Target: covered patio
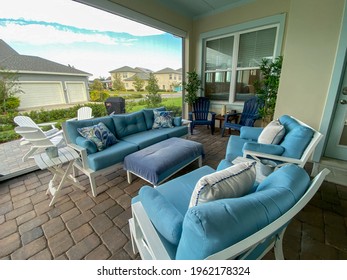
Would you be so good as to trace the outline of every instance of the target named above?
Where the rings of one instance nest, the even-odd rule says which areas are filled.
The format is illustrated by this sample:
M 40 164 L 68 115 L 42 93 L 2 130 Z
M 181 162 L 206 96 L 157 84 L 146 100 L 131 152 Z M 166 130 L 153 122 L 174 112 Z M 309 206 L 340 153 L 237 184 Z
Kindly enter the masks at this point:
M 130 204 L 131 198 L 137 195 L 139 188 L 147 183 L 138 178 L 129 185 L 126 179 L 126 174 L 120 163 L 114 171 L 97 178 L 98 184 L 103 191 L 95 199 L 91 193 L 88 178 L 84 175 L 79 176 L 79 181 L 88 189 L 84 192 L 68 185 L 63 189 L 63 193 L 54 206 L 49 207 L 50 197 L 46 194 L 47 184 L 52 177 L 51 173 L 46 170 L 39 170 L 4 181 L 0 181 L 0 259 L 17 260 L 32 259 L 47 260 L 51 259 L 90 260 L 105 260 L 109 259 L 126 260 L 139 259 L 139 255 L 133 255 L 129 231 L 128 220 L 131 216 Z M 295 218 L 288 227 L 284 237 L 284 254 L 286 259 L 297 260 L 303 259 L 308 260 L 322 259 L 327 260 L 347 259 L 347 189 L 339 185 L 325 182 L 310 203 Z M 197 127 L 189 138 L 203 144 L 206 154 L 203 164 L 216 168 L 220 160 L 224 158 L 226 145 L 229 137 L 221 137 L 218 129 L 214 136 L 204 127 Z M 194 163 L 175 176 L 186 173 L 196 168 L 198 164 Z M 264 259 L 275 259 L 271 251 Z M 306 168 L 309 172 L 312 164 L 307 164 Z M 0 149 L 2 157 L 5 149 Z M 12 143 L 0 145 L 3 147 Z

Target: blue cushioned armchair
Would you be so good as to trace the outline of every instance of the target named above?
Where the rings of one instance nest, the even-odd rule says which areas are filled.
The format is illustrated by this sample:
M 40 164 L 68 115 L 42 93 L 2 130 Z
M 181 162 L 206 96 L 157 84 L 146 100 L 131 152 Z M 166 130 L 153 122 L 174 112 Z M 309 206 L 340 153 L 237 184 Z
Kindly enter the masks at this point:
M 292 218 L 303 208 L 316 192 L 329 171 L 325 169 L 311 181 L 309 176 L 304 169 L 294 164 L 290 164 L 275 171 L 247 194 L 237 198 L 224 198 L 208 202 L 188 208 L 192 193 L 197 182 L 202 176 L 211 174 L 216 171 L 208 166 L 204 166 L 180 177 L 174 179 L 155 188 L 145 186 L 140 189 L 139 195 L 132 200 L 132 217 L 129 222 L 134 252 L 139 252 L 142 259 L 167 259 L 172 260 L 197 259 L 260 259 L 272 248 L 274 248 L 276 259 L 284 259 L 282 248 L 282 240 L 286 227 Z
M 264 144 L 258 143 L 258 138 L 264 129 L 260 127 L 242 127 L 240 131 L 240 136 L 236 136 L 232 135 L 229 139 L 227 146 L 225 159 L 220 164 L 222 169 L 231 165 L 233 160 L 237 157 L 251 157 L 255 159 L 265 159 L 274 161 L 280 164 L 295 163 L 303 168 L 310 157 L 323 136 L 320 132 L 293 117 L 293 116 L 284 115 L 279 118 L 279 122 L 284 126 L 285 133 L 281 141 L 277 144 Z
M 211 133 L 213 136 L 215 129 L 215 119 L 216 113 L 214 112 L 209 111 L 210 109 L 210 101 L 208 98 L 204 97 L 199 97 L 195 103 L 193 103 L 193 111 L 189 113 L 189 119 L 191 122 L 190 126 L 191 132 L 191 134 L 193 134 L 193 130 L 196 125 L 206 125 L 211 128 Z

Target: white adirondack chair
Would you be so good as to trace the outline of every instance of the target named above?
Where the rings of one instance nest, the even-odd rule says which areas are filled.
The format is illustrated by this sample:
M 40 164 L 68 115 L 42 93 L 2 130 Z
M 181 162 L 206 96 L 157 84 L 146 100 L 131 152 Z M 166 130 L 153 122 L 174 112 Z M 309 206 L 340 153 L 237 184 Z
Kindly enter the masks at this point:
M 30 127 L 20 126 L 15 128 L 15 132 L 22 136 L 24 140 L 31 144 L 32 145 L 29 151 L 22 158 L 23 162 L 25 161 L 34 154 L 37 150 L 41 148 L 45 148 L 54 146 L 58 147 L 62 147 L 66 145 L 62 133 L 59 135 L 55 135 L 47 136 L 40 128 L 34 127 Z
M 76 120 L 80 120 L 89 119 L 93 118 L 92 113 L 92 108 L 85 106 L 86 107 L 82 107 L 77 110 L 77 117 L 67 120 L 69 121 Z
M 89 107 L 82 107 L 78 109 L 77 114 L 77 120 L 80 120 L 93 118 L 92 113 L 92 109 Z
M 14 122 L 21 127 L 29 127 L 36 128 L 42 131 L 47 137 L 50 136 L 55 136 L 62 135 L 63 131 L 55 127 L 56 122 L 51 122 L 36 124 L 30 117 L 26 116 L 17 116 L 14 118 Z M 43 131 L 41 128 L 41 127 L 45 127 L 43 126 L 51 126 L 51 129 L 47 131 Z

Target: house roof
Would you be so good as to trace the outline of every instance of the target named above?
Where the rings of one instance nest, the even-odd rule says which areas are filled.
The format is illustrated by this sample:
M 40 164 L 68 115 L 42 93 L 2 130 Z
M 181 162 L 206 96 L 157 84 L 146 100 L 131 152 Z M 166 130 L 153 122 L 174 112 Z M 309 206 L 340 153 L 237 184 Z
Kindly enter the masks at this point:
M 123 80 L 126 81 L 134 81 L 135 77 L 138 77 L 143 80 L 148 80 L 149 78 L 149 73 L 147 72 L 141 72 L 137 73 L 130 77 L 126 79 Z
M 173 74 L 171 73 L 177 74 L 181 74 L 181 71 L 173 70 L 175 69 L 169 68 L 168 67 L 163 69 L 162 69 L 154 73 L 157 74 Z
M 111 73 L 126 72 L 130 72 L 137 73 L 141 71 L 139 69 L 135 69 L 131 67 L 127 66 L 123 66 L 123 67 L 118 68 L 108 72 Z
M 73 68 L 75 67 L 67 66 L 42 58 L 36 56 L 22 55 L 17 52 L 2 40 L 0 38 L 0 68 L 2 68 L 11 71 L 16 71 L 19 73 L 26 73 L 55 74 L 72 75 L 87 76 L 91 76 L 92 74 Z

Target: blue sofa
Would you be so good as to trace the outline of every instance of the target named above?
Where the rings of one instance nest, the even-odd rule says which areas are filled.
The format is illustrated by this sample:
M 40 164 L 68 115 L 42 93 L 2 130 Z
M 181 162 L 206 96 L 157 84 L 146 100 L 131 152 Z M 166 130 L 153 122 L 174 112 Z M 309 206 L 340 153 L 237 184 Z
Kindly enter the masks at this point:
M 89 177 L 93 196 L 97 196 L 95 177 L 114 168 L 114 165 L 123 161 L 125 156 L 154 144 L 172 137 L 182 137 L 188 134 L 188 126 L 181 126 L 182 120 L 181 116 L 173 118 L 173 127 L 168 128 L 152 129 L 154 118 L 153 109 L 145 109 L 133 113 L 107 116 L 103 117 L 77 121 L 77 120 L 68 121 L 63 123 L 63 130 L 66 144 L 78 151 L 81 155 L 81 160 L 75 163 L 75 167 L 84 173 Z M 97 150 L 95 144 L 90 140 L 81 136 L 77 129 L 91 126 L 99 124 L 101 121 L 117 139 L 117 143 L 100 151 Z M 165 111 L 165 107 L 155 108 L 159 111 Z
M 189 208 L 189 204 L 195 185 L 201 177 L 214 173 L 214 169 L 208 166 L 204 166 L 189 173 L 165 183 L 155 188 L 144 186 L 140 189 L 138 196 L 132 199 L 132 208 L 133 216 L 129 222 L 135 252 L 139 251 L 142 259 L 205 259 L 234 245 L 269 225 L 288 211 L 300 200 L 310 186 L 310 178 L 304 169 L 294 164 L 289 164 L 275 171 L 259 184 L 254 186 L 248 194 L 237 198 L 225 198 L 212 201 Z M 261 244 L 246 258 L 253 259 L 261 258 L 267 252 L 266 248 L 273 242 L 277 242 L 277 258 L 283 258 L 282 247 L 282 239 L 285 227 L 293 216 L 289 216 L 278 228 L 272 229 L 271 236 L 265 242 L 261 239 Z M 300 206 L 303 207 L 308 201 L 310 197 Z M 250 239 L 245 245 L 252 245 Z M 218 255 L 214 258 L 225 258 Z M 293 213 L 295 215 L 299 209 Z

